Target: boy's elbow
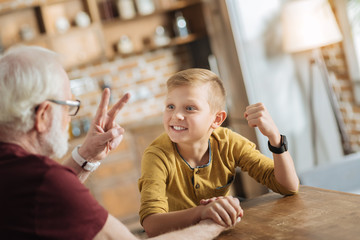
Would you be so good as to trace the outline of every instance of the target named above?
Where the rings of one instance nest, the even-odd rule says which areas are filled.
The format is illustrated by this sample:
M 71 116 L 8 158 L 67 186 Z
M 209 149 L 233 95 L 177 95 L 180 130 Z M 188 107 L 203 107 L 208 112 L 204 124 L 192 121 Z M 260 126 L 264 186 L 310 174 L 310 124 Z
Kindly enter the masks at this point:
M 155 237 L 159 235 L 161 234 L 156 230 L 156 229 L 155 225 L 153 223 L 157 221 L 151 221 L 151 216 L 149 216 L 144 219 L 142 224 L 145 231 L 148 237 Z
M 288 187 L 288 191 L 289 193 L 285 195 L 293 195 L 297 194 L 299 190 L 300 183 L 298 180 L 298 182 L 293 184 L 289 186 Z
M 159 235 L 160 234 L 155 232 L 157 231 L 154 231 L 150 228 L 145 228 L 144 226 L 144 229 L 146 233 L 149 238 L 155 237 Z
M 295 181 L 288 181 L 284 184 L 278 182 L 277 185 L 276 189 L 273 189 L 274 191 L 279 193 L 285 196 L 288 196 L 297 194 L 299 190 L 300 183 L 298 179 Z

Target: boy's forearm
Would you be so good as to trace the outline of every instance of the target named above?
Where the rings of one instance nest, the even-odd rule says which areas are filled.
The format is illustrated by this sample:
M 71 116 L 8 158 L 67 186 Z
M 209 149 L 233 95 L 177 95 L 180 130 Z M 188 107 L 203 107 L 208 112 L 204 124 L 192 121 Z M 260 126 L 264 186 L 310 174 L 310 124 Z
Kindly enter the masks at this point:
M 148 240 L 167 240 L 171 239 L 172 240 L 186 240 L 190 239 L 195 240 L 209 240 L 213 239 L 221 233 L 225 228 L 222 226 L 217 224 L 210 220 L 205 220 L 193 226 L 183 229 L 172 232 L 167 233 L 157 237 L 151 238 Z
M 189 209 L 167 213 L 163 213 L 153 214 L 146 217 L 143 222 L 143 226 L 145 230 L 149 237 L 159 236 L 160 234 L 183 228 L 188 227 L 197 223 L 201 220 L 200 213 L 202 206 L 198 206 Z
M 289 152 L 285 152 L 281 154 L 273 154 L 274 162 L 274 172 L 276 180 L 284 187 L 285 187 L 289 190 L 294 192 L 298 191 L 299 183 L 299 181 L 292 158 Z

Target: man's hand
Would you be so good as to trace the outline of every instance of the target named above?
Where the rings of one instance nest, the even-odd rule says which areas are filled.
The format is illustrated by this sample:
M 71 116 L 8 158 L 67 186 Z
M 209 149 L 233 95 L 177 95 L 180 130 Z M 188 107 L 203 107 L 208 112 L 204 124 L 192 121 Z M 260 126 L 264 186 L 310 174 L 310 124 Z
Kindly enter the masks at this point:
M 124 129 L 120 125 L 115 122 L 115 118 L 119 112 L 128 101 L 130 96 L 127 92 L 108 112 L 108 107 L 110 95 L 110 91 L 107 87 L 103 92 L 101 100 L 95 116 L 92 122 L 91 126 L 83 144 L 79 149 L 79 153 L 82 157 L 88 161 L 95 161 L 104 159 L 108 154 L 112 150 L 118 147 L 123 137 Z
M 238 199 L 230 196 L 225 197 L 215 197 L 210 199 L 200 200 L 200 204 L 204 206 L 201 213 L 201 220 L 209 219 L 213 220 L 213 221 L 222 226 L 227 227 L 235 225 L 239 220 L 239 218 L 243 217 L 243 211 L 241 207 L 240 208 L 240 203 Z
M 270 143 L 274 144 L 273 146 L 280 144 L 280 134 L 278 129 L 271 117 L 269 113 L 265 107 L 263 103 L 255 103 L 257 104 L 250 105 L 246 107 L 246 111 L 244 112 L 244 116 L 247 120 L 250 127 L 258 127 L 262 134 L 267 137 L 269 138 Z

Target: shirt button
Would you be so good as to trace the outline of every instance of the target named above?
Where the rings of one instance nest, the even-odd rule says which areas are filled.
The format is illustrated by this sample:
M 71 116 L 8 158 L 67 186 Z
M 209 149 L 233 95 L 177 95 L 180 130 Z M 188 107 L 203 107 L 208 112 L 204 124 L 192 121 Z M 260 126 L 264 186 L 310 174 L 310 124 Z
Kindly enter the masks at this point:
M 199 174 L 200 170 L 196 170 L 195 173 L 198 174 Z
M 201 186 L 199 184 L 196 184 L 195 188 L 197 189 Z

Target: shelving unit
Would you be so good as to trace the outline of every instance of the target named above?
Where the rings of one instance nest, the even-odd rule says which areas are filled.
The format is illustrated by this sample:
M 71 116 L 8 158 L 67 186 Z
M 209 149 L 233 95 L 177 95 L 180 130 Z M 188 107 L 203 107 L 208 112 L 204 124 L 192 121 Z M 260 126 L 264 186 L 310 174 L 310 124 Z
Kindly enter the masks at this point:
M 137 15 L 130 19 L 122 19 L 116 13 L 117 9 L 111 9 L 116 14 L 110 19 L 103 19 L 99 3 L 109 2 L 113 8 L 116 7 L 116 0 L 37 0 L 20 2 L 6 1 L 0 4 L 0 43 L 4 50 L 16 44 L 39 45 L 51 49 L 63 56 L 65 69 L 99 61 L 110 60 L 117 56 L 125 56 L 140 54 L 162 48 L 186 44 L 196 41 L 206 35 L 201 8 L 201 0 L 164 1 L 156 0 L 156 9 L 153 13 L 146 15 Z M 185 18 L 189 17 L 189 23 L 190 35 L 181 38 L 176 36 L 173 29 L 174 16 L 176 11 L 182 11 Z M 163 26 L 171 39 L 169 44 L 158 46 L 153 43 L 153 37 L 157 26 Z M 123 35 L 128 36 L 133 45 L 133 52 L 129 54 L 120 54 L 115 46 Z M 86 27 L 78 27 L 75 23 L 76 14 L 80 12 L 86 12 L 90 19 L 90 24 Z M 59 18 L 67 19 L 70 28 L 61 31 L 59 25 Z M 195 12 L 196 20 L 192 19 Z
M 105 20 L 103 20 L 104 24 L 107 24 L 115 22 L 124 22 L 137 20 L 142 18 L 146 18 L 150 16 L 162 14 L 170 12 L 172 12 L 185 9 L 185 8 L 193 6 L 201 3 L 201 0 L 185 0 L 181 1 L 170 1 L 171 3 L 167 5 L 163 6 L 159 6 L 154 12 L 150 14 L 144 15 L 137 14 L 135 17 L 128 19 L 123 19 L 120 17 L 115 17 L 111 19 Z
M 117 53 L 116 56 L 120 56 L 125 58 L 128 57 L 135 55 L 139 55 L 143 54 L 147 52 L 154 51 L 160 49 L 165 48 L 182 45 L 187 44 L 188 44 L 204 37 L 206 36 L 203 34 L 190 34 L 186 37 L 175 37 L 171 39 L 170 43 L 165 45 L 159 46 L 152 46 L 144 49 L 140 51 L 135 51 L 130 54 L 123 54 Z

